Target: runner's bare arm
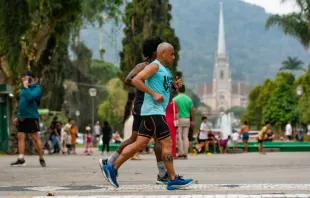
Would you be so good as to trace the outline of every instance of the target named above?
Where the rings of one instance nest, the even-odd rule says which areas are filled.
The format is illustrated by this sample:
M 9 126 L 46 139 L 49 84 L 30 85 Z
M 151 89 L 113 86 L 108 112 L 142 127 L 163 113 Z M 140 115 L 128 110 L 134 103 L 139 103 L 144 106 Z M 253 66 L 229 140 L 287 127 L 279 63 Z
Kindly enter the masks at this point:
M 137 88 L 138 89 L 144 92 L 150 94 L 148 95 L 155 96 L 153 95 L 157 93 L 155 92 L 146 86 L 144 82 L 146 80 L 152 76 L 158 71 L 159 67 L 157 64 L 154 63 L 147 66 L 139 73 L 133 78 L 131 84 Z
M 141 63 L 135 66 L 135 67 L 128 75 L 125 79 L 124 81 L 126 85 L 134 87 L 131 83 L 134 77 L 145 68 L 148 64 L 147 62 L 143 62 L 145 63 Z

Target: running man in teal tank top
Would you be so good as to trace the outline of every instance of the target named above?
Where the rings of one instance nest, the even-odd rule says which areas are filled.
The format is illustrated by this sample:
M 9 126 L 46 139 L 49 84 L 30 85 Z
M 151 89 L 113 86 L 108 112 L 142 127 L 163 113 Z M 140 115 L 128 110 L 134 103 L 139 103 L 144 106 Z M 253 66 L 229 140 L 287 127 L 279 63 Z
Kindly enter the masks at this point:
M 172 153 L 171 146 L 172 148 L 172 142 L 169 129 L 165 117 L 165 112 L 170 96 L 170 88 L 172 84 L 177 89 L 182 86 L 182 80 L 177 78 L 174 82 L 172 79 L 172 75 L 167 66 L 172 64 L 175 58 L 173 45 L 167 43 L 163 43 L 158 46 L 157 53 L 157 59 L 149 65 L 143 70 L 132 80 L 132 84 L 138 89 L 144 92 L 145 96 L 141 111 L 141 114 L 143 118 L 139 130 L 139 135 L 137 139 L 134 143 L 127 146 L 119 157 L 114 163 L 103 166 L 103 173 L 112 186 L 117 188 L 119 187 L 116 176 L 118 175 L 118 170 L 122 164 L 133 156 L 137 152 L 145 148 L 152 136 L 157 141 L 159 141 L 162 147 L 162 158 L 167 170 L 169 178 L 167 186 L 168 191 L 187 187 L 192 183 L 193 179 L 184 179 L 176 174 L 174 169 Z
M 158 71 L 152 76 L 145 81 L 145 85 L 156 92 L 162 95 L 164 99 L 163 102 L 159 103 L 155 101 L 153 97 L 149 94 L 145 92 L 144 100 L 141 111 L 141 115 L 143 116 L 154 115 L 165 115 L 165 111 L 169 101 L 170 95 L 170 88 L 173 82 L 172 75 L 169 69 L 170 68 L 168 68 L 164 66 L 156 59 L 156 60 L 152 62 L 152 64 L 156 64 L 158 68 Z

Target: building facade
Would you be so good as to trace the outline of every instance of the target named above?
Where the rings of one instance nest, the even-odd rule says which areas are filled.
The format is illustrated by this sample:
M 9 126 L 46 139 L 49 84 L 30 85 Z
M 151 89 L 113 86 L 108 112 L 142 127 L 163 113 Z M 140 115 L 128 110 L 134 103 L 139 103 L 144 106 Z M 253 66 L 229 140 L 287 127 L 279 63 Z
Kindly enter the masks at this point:
M 214 67 L 212 84 L 202 83 L 197 85 L 196 90 L 197 95 L 200 97 L 201 101 L 211 107 L 211 111 L 214 113 L 227 110 L 232 107 L 237 106 L 247 107 L 247 98 L 249 91 L 249 85 L 246 83 L 232 80 L 230 71 L 229 66 L 229 59 L 228 54 L 226 51 L 225 37 L 224 26 L 223 7 L 223 3 L 221 1 L 220 6 L 219 28 L 218 41 L 218 46 L 216 54 L 216 61 Z

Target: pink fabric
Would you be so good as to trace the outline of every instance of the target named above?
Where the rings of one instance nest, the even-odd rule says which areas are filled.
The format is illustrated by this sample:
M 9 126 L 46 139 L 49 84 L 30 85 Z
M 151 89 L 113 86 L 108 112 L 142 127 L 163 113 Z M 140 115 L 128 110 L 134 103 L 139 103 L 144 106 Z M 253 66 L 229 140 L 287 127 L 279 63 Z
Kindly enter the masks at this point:
M 173 157 L 176 157 L 176 132 L 177 128 L 174 125 L 174 121 L 173 106 L 174 103 L 175 107 L 175 112 L 177 116 L 178 112 L 177 106 L 174 100 L 172 100 L 168 105 L 166 109 L 166 118 L 167 122 L 170 132 L 172 140 L 172 153 Z
M 87 147 L 91 147 L 92 145 L 92 137 L 91 136 L 87 136 L 86 139 L 86 145 Z

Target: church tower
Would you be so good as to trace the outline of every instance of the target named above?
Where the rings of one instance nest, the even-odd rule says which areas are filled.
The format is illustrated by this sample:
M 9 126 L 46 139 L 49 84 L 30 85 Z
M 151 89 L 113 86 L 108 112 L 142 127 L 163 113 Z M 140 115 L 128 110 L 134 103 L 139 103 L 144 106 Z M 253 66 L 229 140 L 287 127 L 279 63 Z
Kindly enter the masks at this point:
M 237 106 L 247 107 L 247 97 L 249 93 L 250 87 L 247 82 L 236 81 L 232 81 L 229 66 L 229 59 L 228 54 L 226 50 L 225 35 L 224 27 L 223 6 L 223 2 L 221 0 L 220 5 L 219 21 L 218 44 L 216 53 L 216 57 L 213 74 L 213 80 L 212 84 L 206 83 L 197 84 L 196 89 L 196 93 L 200 98 L 202 102 L 208 105 L 211 109 L 211 113 L 217 114 L 222 111 L 226 111 L 232 107 Z
M 232 87 L 231 74 L 229 70 L 229 62 L 228 55 L 226 51 L 225 40 L 224 24 L 223 9 L 223 3 L 221 0 L 220 5 L 219 27 L 218 40 L 218 46 L 216 56 L 216 61 L 214 66 L 213 81 L 213 97 L 215 98 L 216 108 L 216 112 L 228 110 L 231 106 L 231 100 L 232 96 L 231 89 Z

